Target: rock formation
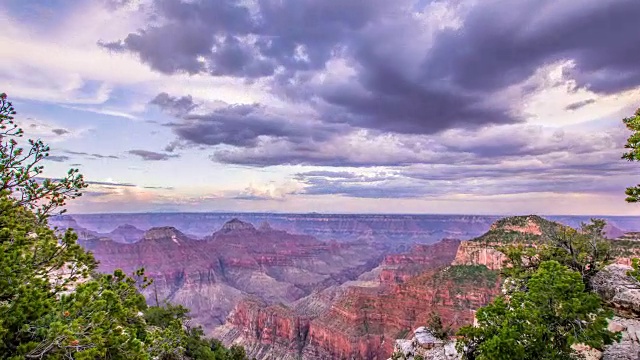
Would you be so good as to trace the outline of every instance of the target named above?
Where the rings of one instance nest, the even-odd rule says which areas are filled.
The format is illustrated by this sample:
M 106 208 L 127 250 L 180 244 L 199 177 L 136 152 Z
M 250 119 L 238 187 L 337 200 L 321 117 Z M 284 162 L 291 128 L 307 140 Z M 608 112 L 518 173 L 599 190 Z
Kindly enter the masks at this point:
M 408 338 L 414 329 L 425 325 L 431 312 L 439 313 L 445 324 L 456 328 L 473 322 L 475 310 L 491 301 L 500 292 L 500 281 L 497 274 L 505 259 L 499 248 L 507 243 L 535 244 L 540 241 L 546 228 L 557 224 L 535 216 L 514 217 L 495 221 L 490 217 L 365 215 L 320 215 L 260 214 L 238 215 L 224 223 L 225 214 L 141 214 L 128 217 L 114 229 L 115 215 L 82 216 L 81 226 L 94 220 L 98 226 L 95 231 L 83 228 L 72 218 L 60 218 L 58 224 L 84 231 L 79 242 L 94 252 L 103 271 L 122 268 L 129 273 L 142 266 L 155 282 L 145 290 L 149 303 L 168 301 L 189 306 L 196 321 L 204 326 L 208 334 L 222 339 L 226 344 L 237 343 L 244 345 L 250 355 L 259 359 L 385 359 L 391 354 L 397 338 L 421 347 L 433 359 L 447 359 L 453 344 L 436 345 L 431 350 L 416 342 L 420 336 Z M 636 324 L 620 317 L 616 327 L 626 331 L 626 346 L 632 349 L 637 345 Z M 627 263 L 637 250 L 634 240 L 626 238 L 614 241 Z M 624 303 L 625 297 L 614 291 L 612 303 Z M 176 224 L 189 233 L 198 234 L 199 240 L 171 226 Z M 239 217 L 261 223 L 258 228 Z M 450 237 L 473 238 L 461 243 Z M 210 225 L 214 223 L 219 230 L 212 233 Z M 437 238 L 450 238 L 431 244 Z M 295 235 L 282 229 L 304 234 Z
M 409 339 L 400 339 L 395 341 L 394 350 L 394 357 L 387 360 L 414 360 L 418 357 L 429 360 L 457 360 L 461 358 L 456 350 L 454 341 L 445 341 L 438 339 L 425 327 L 418 327 L 414 332 L 413 338 Z
M 491 226 L 489 231 L 481 236 L 468 241 L 464 241 L 460 246 L 453 262 L 454 265 L 483 265 L 492 270 L 498 270 L 502 268 L 507 257 L 498 248 L 507 244 L 526 244 L 530 245 L 542 241 L 543 233 L 543 229 L 561 225 L 549 221 L 537 216 L 517 216 L 498 220 Z
M 234 309 L 225 325 L 214 332 L 215 336 L 221 337 L 226 343 L 238 343 L 250 350 L 248 354 L 259 359 L 281 358 L 330 359 L 350 358 L 357 359 L 384 359 L 392 353 L 395 338 L 426 322 L 431 311 L 439 313 L 446 322 L 455 328 L 473 321 L 473 309 L 488 303 L 499 291 L 499 282 L 496 273 L 483 266 L 448 266 L 454 258 L 459 240 L 444 240 L 436 244 L 415 246 L 412 251 L 406 254 L 387 256 L 378 269 L 380 279 L 375 283 L 363 275 L 360 280 L 318 292 L 294 302 L 291 306 L 266 306 L 253 302 L 241 302 Z
M 615 343 L 605 348 L 604 352 L 596 355 L 603 360 L 640 360 L 640 282 L 626 274 L 633 268 L 618 264 L 612 264 L 602 270 L 591 279 L 591 285 L 594 291 L 598 293 L 606 304 L 615 310 L 616 316 L 609 322 L 609 330 L 616 332 L 621 332 L 621 339 L 619 343 Z
M 115 229 L 106 235 L 112 240 L 117 242 L 128 243 L 134 243 L 141 240 L 145 233 L 145 231 L 128 224 L 123 224 L 125 225 L 120 225 Z
M 628 266 L 617 264 L 613 264 L 606 267 L 595 275 L 591 280 L 591 286 L 602 298 L 605 302 L 614 309 L 618 315 L 628 317 L 640 317 L 640 282 L 626 274 L 633 269 Z
M 433 269 L 443 267 L 451 264 L 452 259 L 451 255 L 456 254 L 460 245 L 460 240 L 454 239 L 446 239 L 431 245 L 415 245 L 409 252 L 401 254 L 387 255 L 381 265 L 380 281 L 384 284 L 393 285 L 405 282 L 412 277 L 420 274 L 429 269 Z
M 508 259 L 505 255 L 497 249 L 501 244 L 493 243 L 488 244 L 472 241 L 465 241 L 460 245 L 453 263 L 453 265 L 483 265 L 492 270 L 498 270 L 502 268 L 504 263 Z
M 175 228 L 169 226 L 152 228 L 143 233 L 140 240 L 134 243 L 118 243 L 105 238 L 93 238 L 79 241 L 83 246 L 92 251 L 100 263 L 100 271 L 111 272 L 119 267 L 129 274 L 141 267 L 154 281 L 153 285 L 144 290 L 150 303 L 168 301 L 188 306 L 195 320 L 209 331 L 222 324 L 234 306 L 247 296 L 252 295 L 269 305 L 281 303 L 288 304 L 313 292 L 351 280 L 375 267 L 383 256 L 381 252 L 362 243 L 333 244 L 320 241 L 309 235 L 295 235 L 266 226 L 258 230 L 251 224 L 235 219 L 223 225 L 219 230 L 201 240 L 194 240 Z

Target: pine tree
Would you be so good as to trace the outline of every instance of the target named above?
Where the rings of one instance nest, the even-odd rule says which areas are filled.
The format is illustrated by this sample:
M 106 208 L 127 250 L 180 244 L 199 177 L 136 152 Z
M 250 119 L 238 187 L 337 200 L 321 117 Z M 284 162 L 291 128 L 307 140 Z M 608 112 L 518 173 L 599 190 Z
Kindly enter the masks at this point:
M 70 170 L 65 178 L 56 180 L 39 178 L 43 171 L 40 162 L 48 156 L 49 148 L 41 141 L 28 140 L 26 150 L 18 144 L 23 132 L 14 121 L 15 110 L 5 94 L 0 95 L 0 359 L 164 359 L 242 360 L 246 357 L 243 348 L 225 349 L 218 341 L 205 339 L 201 328 L 189 326 L 188 310 L 181 307 L 148 307 L 139 290 L 150 284 L 142 269 L 129 276 L 118 270 L 111 274 L 96 273 L 97 264 L 92 255 L 77 244 L 77 236 L 71 229 L 60 236 L 48 227 L 47 218 L 62 208 L 67 200 L 79 197 L 86 184 L 76 169 Z
M 625 146 L 629 151 L 623 154 L 622 158 L 631 161 L 640 161 L 640 108 L 636 110 L 635 115 L 628 118 L 623 119 L 624 123 L 629 130 L 633 132 L 629 137 Z M 636 186 L 633 186 L 626 189 L 627 202 L 640 202 L 640 185 Z

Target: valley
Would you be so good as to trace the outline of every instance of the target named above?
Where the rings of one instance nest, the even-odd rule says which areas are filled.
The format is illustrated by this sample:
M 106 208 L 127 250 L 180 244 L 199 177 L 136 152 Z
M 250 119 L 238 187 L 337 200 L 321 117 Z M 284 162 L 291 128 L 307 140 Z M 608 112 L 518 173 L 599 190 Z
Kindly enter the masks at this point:
M 497 249 L 504 242 L 529 244 L 540 241 L 541 227 L 550 222 L 535 216 L 502 219 L 478 216 L 405 216 L 331 215 L 323 219 L 318 215 L 244 214 L 241 220 L 234 215 L 205 214 L 171 215 L 140 214 L 136 215 L 106 214 L 102 215 L 62 216 L 53 219 L 52 224 L 60 229 L 73 228 L 78 232 L 80 244 L 94 253 L 101 271 L 110 272 L 119 268 L 130 274 L 141 266 L 155 282 L 143 291 L 150 304 L 169 302 L 188 307 L 195 322 L 203 326 L 207 334 L 221 340 L 227 345 L 240 344 L 255 359 L 387 359 L 393 350 L 395 339 L 409 336 L 415 328 L 425 325 L 432 313 L 438 313 L 445 324 L 453 329 L 473 322 L 476 309 L 489 303 L 500 291 L 499 271 L 505 256 Z M 611 219 L 607 229 L 611 237 L 619 236 L 627 252 L 636 253 L 638 248 L 632 239 L 635 224 L 627 218 Z M 574 225 L 587 219 L 569 218 Z M 620 262 L 628 261 L 628 257 L 621 256 Z

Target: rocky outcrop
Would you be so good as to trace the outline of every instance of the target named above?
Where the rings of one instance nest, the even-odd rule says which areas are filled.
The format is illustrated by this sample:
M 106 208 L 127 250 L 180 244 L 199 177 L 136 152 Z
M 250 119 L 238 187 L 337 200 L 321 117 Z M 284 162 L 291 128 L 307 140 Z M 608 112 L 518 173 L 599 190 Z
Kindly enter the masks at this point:
M 415 245 L 409 252 L 401 254 L 387 255 L 381 265 L 380 280 L 382 284 L 393 285 L 406 282 L 411 278 L 430 269 L 434 269 L 444 267 L 451 264 L 460 245 L 460 240 L 454 239 L 445 239 L 432 245 Z
M 453 265 L 483 265 L 492 270 L 498 270 L 504 267 L 507 258 L 499 249 L 506 245 L 522 244 L 528 246 L 534 246 L 543 241 L 543 229 L 550 229 L 554 227 L 562 227 L 562 225 L 534 215 L 527 216 L 517 216 L 504 218 L 495 222 L 485 234 L 471 240 L 462 242 L 457 252 Z
M 399 339 L 395 341 L 393 357 L 387 360 L 403 359 L 401 360 L 413 360 L 419 358 L 426 360 L 457 360 L 461 358 L 455 348 L 455 342 L 447 340 L 445 341 L 438 339 L 425 327 L 418 327 L 414 332 L 413 338 L 409 339 Z
M 134 243 L 141 240 L 145 234 L 145 231 L 128 224 L 124 224 L 119 226 L 108 234 L 107 236 L 114 241 L 118 242 L 127 243 Z
M 502 268 L 507 258 L 505 254 L 496 249 L 498 247 L 502 244 L 490 244 L 473 241 L 463 241 L 457 251 L 455 258 L 452 264 L 455 265 L 483 265 L 492 270 L 498 270 Z
M 590 284 L 593 290 L 599 294 L 605 303 L 615 311 L 616 315 L 609 323 L 609 331 L 620 332 L 621 336 L 620 342 L 607 346 L 602 353 L 597 352 L 595 359 L 612 360 L 640 360 L 640 282 L 627 274 L 632 269 L 629 265 L 613 264 L 607 266 L 593 277 Z
M 328 353 L 353 358 L 373 359 L 385 358 L 392 353 L 393 339 L 415 327 L 427 323 L 429 314 L 433 312 L 438 313 L 446 324 L 456 328 L 472 322 L 475 309 L 485 305 L 499 293 L 499 282 L 495 273 L 483 267 L 452 266 L 422 274 L 392 288 L 383 289 L 354 287 L 349 289 L 325 314 L 311 321 L 309 335 L 311 346 Z
M 168 227 L 158 227 L 150 229 L 143 233 L 142 240 L 148 242 L 154 242 L 170 240 L 179 245 L 181 242 L 188 242 L 193 241 L 181 232 L 175 228 L 167 226 Z
M 620 341 L 605 348 L 604 352 L 599 354 L 603 360 L 636 360 L 640 359 L 640 319 L 630 319 L 618 317 L 614 317 L 609 324 L 609 330 L 615 332 L 621 332 L 621 337 Z
M 627 241 L 640 241 L 640 232 L 627 232 L 620 235 L 615 238 L 616 240 Z
M 594 291 L 598 293 L 606 303 L 614 309 L 618 315 L 628 317 L 640 317 L 640 282 L 626 274 L 633 269 L 628 266 L 617 264 L 613 264 L 606 267 L 595 275 L 591 280 L 591 285 Z
M 247 232 L 251 233 L 256 232 L 255 227 L 251 224 L 240 220 L 235 218 L 225 223 L 219 231 L 219 233 L 224 234 L 228 234 L 234 232 Z
M 305 344 L 307 335 L 309 331 L 309 323 L 310 319 L 296 315 L 292 309 L 280 304 L 268 306 L 263 302 L 255 299 L 251 300 L 247 299 L 238 303 L 234 309 L 230 316 L 230 324 L 235 326 L 245 338 L 252 338 L 264 345 L 283 348 L 290 352 L 299 354 Z

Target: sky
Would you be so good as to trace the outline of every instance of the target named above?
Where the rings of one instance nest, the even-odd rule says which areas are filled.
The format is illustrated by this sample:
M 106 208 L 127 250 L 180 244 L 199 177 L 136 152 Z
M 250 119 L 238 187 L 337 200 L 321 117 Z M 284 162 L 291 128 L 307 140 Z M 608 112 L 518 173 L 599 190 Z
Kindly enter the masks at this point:
M 52 147 L 43 176 L 60 178 L 70 168 L 78 168 L 90 185 L 83 196 L 68 205 L 71 213 L 171 211 L 245 211 L 365 213 L 640 215 L 640 206 L 624 203 L 624 188 L 639 183 L 640 165 L 620 160 L 628 132 L 620 121 L 640 107 L 640 0 L 343 0 L 0 0 L 0 92 L 6 92 L 18 112 L 17 119 L 28 137 L 42 139 Z

